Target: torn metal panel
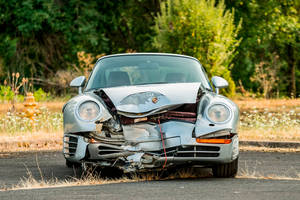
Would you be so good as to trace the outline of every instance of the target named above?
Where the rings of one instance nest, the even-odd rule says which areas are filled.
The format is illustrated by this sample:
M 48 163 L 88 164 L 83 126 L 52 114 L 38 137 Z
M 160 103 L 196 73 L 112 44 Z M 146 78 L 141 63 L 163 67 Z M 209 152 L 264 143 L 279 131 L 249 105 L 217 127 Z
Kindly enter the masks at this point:
M 201 138 L 216 138 L 224 136 L 230 136 L 231 134 L 231 129 L 227 129 L 223 130 L 220 130 L 216 132 L 209 133 L 205 135 L 198 137 Z
M 159 121 L 177 120 L 189 122 L 194 123 L 196 122 L 196 113 L 192 112 L 174 111 L 165 111 L 164 113 L 152 115 L 153 116 L 134 118 L 132 118 L 124 116 L 120 116 L 120 123 L 124 125 L 134 124 L 140 122 L 148 122 L 159 123 Z
M 123 129 L 124 137 L 126 141 L 126 145 L 129 145 L 135 147 L 135 150 L 142 151 L 156 151 L 162 149 L 162 144 L 160 132 L 159 128 L 157 124 L 143 123 L 138 123 L 140 124 L 127 125 L 123 125 Z M 180 140 L 179 136 L 169 136 L 163 129 L 163 132 L 166 148 L 180 145 Z
M 177 108 L 181 106 L 183 104 L 178 104 L 180 105 L 168 105 L 152 110 L 148 112 L 140 113 L 134 113 L 124 112 L 118 111 L 118 114 L 122 116 L 125 116 L 131 118 L 140 118 L 149 116 L 153 115 L 167 112 L 168 110 L 172 110 Z
M 149 169 L 158 168 L 162 166 L 165 161 L 165 159 L 163 151 L 134 151 L 127 148 L 123 146 L 119 147 L 115 146 L 109 146 L 112 148 L 106 149 L 106 144 L 99 143 L 101 144 L 91 144 L 87 147 L 90 153 L 90 160 L 103 160 L 110 161 L 110 166 L 118 167 L 126 172 L 132 172 L 139 171 L 145 169 Z M 180 145 L 173 148 L 167 148 L 167 164 L 171 165 L 175 163 L 179 164 L 183 164 L 186 162 L 195 163 L 199 162 L 205 165 L 215 163 L 226 163 L 231 161 L 237 158 L 238 154 L 238 137 L 235 135 L 232 139 L 232 143 L 223 145 L 219 144 L 208 144 L 204 145 L 198 144 L 193 144 L 190 140 L 188 145 Z
M 159 84 L 136 86 L 117 87 L 111 88 L 106 88 L 102 90 L 109 96 L 118 111 L 129 113 L 145 113 L 153 110 L 171 105 L 175 105 L 187 103 L 195 103 L 197 98 L 198 91 L 201 83 L 178 83 L 174 84 Z M 157 98 L 157 102 L 153 102 L 153 98 Z
M 90 159 L 116 158 L 117 154 L 120 157 L 134 156 L 129 159 L 138 159 L 133 155 L 138 154 L 142 159 L 141 153 L 150 153 L 158 151 L 162 151 L 163 148 L 160 133 L 160 129 L 158 124 L 150 123 L 137 123 L 139 124 L 127 125 L 123 125 L 124 143 L 119 145 L 113 144 L 101 143 L 89 144 Z M 194 128 L 194 124 L 183 122 L 170 121 L 161 124 L 161 127 L 163 134 L 165 144 L 165 148 L 168 149 L 181 146 L 183 144 L 191 144 L 192 136 L 192 132 Z M 114 141 L 111 139 L 105 138 L 107 140 Z M 144 161 L 148 159 L 143 157 Z M 101 141 L 104 142 L 103 138 Z
M 137 123 L 139 124 L 126 125 L 122 125 L 123 129 L 124 137 L 128 144 L 136 147 L 137 150 L 150 151 L 155 151 L 163 149 L 160 132 L 159 124 L 151 123 Z M 186 142 L 190 141 L 192 137 L 192 133 L 194 128 L 194 124 L 183 122 L 171 121 L 167 121 L 169 122 L 162 123 L 161 126 L 162 131 L 165 142 L 165 148 L 169 148 L 181 145 L 181 141 Z
M 162 124 L 162 129 L 164 133 L 165 131 L 166 137 L 170 137 L 179 136 L 180 138 L 180 145 L 189 144 L 187 143 L 192 144 L 192 136 L 195 125 L 192 123 L 176 121 L 169 121 Z

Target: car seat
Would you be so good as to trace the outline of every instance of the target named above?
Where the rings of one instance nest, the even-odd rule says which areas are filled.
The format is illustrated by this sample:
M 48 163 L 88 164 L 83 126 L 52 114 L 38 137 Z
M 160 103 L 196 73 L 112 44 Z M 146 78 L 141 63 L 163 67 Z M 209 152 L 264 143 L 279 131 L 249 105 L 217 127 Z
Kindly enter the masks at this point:
M 185 74 L 181 73 L 168 73 L 166 76 L 165 81 L 168 82 L 174 83 L 179 82 L 185 82 Z
M 108 79 L 107 86 L 109 87 L 122 86 L 126 85 L 130 85 L 130 82 L 129 77 L 127 72 L 119 71 L 114 71 L 110 72 Z

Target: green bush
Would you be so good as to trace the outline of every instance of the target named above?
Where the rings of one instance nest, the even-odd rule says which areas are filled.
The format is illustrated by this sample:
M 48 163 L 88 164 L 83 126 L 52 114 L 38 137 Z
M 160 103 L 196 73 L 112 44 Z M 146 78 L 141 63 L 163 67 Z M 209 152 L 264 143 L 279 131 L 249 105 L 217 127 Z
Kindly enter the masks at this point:
M 0 86 L 0 98 L 1 102 L 7 101 L 11 101 L 13 99 L 14 95 L 13 91 L 12 91 L 10 86 Z
M 50 95 L 50 93 L 46 93 L 45 90 L 44 92 L 42 88 L 40 88 L 36 91 L 35 91 L 33 95 L 34 95 L 35 101 L 39 102 L 42 101 L 46 101 L 47 99 Z
M 18 102 L 24 102 L 24 95 L 16 95 L 15 99 L 17 103 Z
M 231 77 L 230 70 L 232 66 L 231 62 L 236 53 L 235 50 L 240 41 L 237 39 L 237 34 L 240 28 L 240 25 L 236 26 L 234 24 L 234 12 L 226 11 L 223 0 L 218 3 L 214 1 L 200 0 L 168 0 L 161 3 L 161 14 L 157 15 L 155 27 L 156 35 L 154 38 L 154 45 L 159 51 L 189 55 L 197 58 L 206 69 L 209 77 L 216 75 L 224 77 L 229 83 L 229 88 L 224 92 L 228 95 L 234 95 L 235 91 L 235 85 Z
M 0 102 L 8 102 L 13 100 L 14 96 L 14 94 L 10 86 L 0 86 Z M 15 97 L 15 101 L 18 102 L 23 102 L 24 100 L 24 96 L 22 95 L 16 95 Z

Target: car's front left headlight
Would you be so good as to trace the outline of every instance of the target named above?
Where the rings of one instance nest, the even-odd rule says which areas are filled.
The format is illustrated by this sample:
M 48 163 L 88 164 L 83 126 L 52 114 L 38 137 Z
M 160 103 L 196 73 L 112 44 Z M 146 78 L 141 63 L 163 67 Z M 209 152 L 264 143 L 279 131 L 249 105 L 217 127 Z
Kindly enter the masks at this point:
M 227 121 L 231 118 L 231 113 L 230 108 L 222 104 L 214 104 L 208 108 L 207 112 L 207 116 L 210 121 L 214 123 L 223 123 Z
M 78 107 L 78 114 L 81 119 L 85 121 L 91 121 L 96 120 L 100 113 L 100 108 L 98 104 L 96 102 L 92 101 L 87 101 L 83 103 Z

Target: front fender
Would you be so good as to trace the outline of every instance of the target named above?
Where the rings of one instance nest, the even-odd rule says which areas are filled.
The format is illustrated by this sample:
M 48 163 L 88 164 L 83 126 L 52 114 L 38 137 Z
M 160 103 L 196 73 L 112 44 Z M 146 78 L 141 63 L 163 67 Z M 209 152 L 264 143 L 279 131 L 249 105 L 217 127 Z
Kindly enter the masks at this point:
M 88 132 L 95 131 L 96 127 L 95 121 L 101 119 L 105 121 L 113 117 L 110 114 L 107 110 L 102 101 L 99 97 L 93 94 L 87 93 L 76 96 L 67 102 L 63 109 L 64 133 L 71 133 Z M 79 118 L 78 113 L 77 115 L 77 110 L 80 105 L 87 101 L 93 101 L 97 103 L 99 105 L 101 114 L 98 118 L 92 121 L 85 121 Z
M 218 95 L 214 93 L 206 93 L 201 99 L 199 103 L 198 110 L 198 114 L 195 129 L 195 136 L 197 137 L 206 135 L 212 133 L 224 130 L 228 130 L 231 133 L 237 133 L 238 124 L 239 118 L 239 109 L 237 105 L 229 99 L 221 95 Z M 224 123 L 214 123 L 209 120 L 206 115 L 206 110 L 212 105 L 217 103 L 219 103 L 223 104 L 228 107 L 231 111 L 231 119 Z

